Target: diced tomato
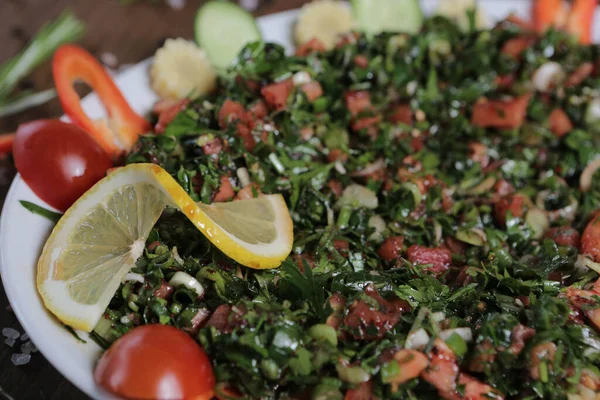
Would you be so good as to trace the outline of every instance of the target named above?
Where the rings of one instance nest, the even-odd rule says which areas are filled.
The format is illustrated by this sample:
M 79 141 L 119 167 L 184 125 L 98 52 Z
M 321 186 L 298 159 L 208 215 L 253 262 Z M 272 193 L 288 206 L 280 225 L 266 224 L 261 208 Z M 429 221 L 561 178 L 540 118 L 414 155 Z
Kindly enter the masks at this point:
M 480 400 L 495 399 L 500 400 L 504 398 L 499 392 L 490 386 L 467 374 L 462 372 L 459 374 L 458 385 L 462 388 L 460 392 L 456 391 L 447 397 L 449 399 L 459 399 Z
M 490 159 L 488 152 L 488 147 L 480 142 L 470 142 L 468 145 L 470 152 L 470 159 L 474 162 L 480 164 L 482 168 L 488 167 Z
M 268 110 L 266 104 L 261 100 L 257 100 L 248 106 L 248 119 L 256 119 L 260 120 L 264 118 L 268 115 Z
M 388 118 L 391 122 L 396 123 L 402 123 L 408 125 L 413 125 L 413 115 L 412 108 L 407 104 L 399 104 L 401 105 L 396 105 L 392 107 L 391 112 Z
M 425 146 L 425 140 L 426 136 L 424 135 L 420 135 L 416 137 L 412 137 L 410 145 L 414 152 L 418 152 L 424 148 Z
M 213 200 L 215 202 L 223 202 L 231 200 L 235 195 L 234 190 L 227 176 L 221 176 L 221 185 L 218 191 Z
M 223 104 L 218 114 L 219 126 L 224 129 L 232 123 L 237 121 L 244 123 L 246 122 L 246 112 L 243 105 L 241 103 L 227 99 Z
M 369 63 L 369 61 L 367 57 L 359 54 L 355 56 L 353 61 L 356 66 L 360 68 L 367 68 Z
M 158 121 L 155 127 L 156 133 L 163 133 L 165 130 L 168 124 L 172 122 L 175 117 L 189 104 L 190 99 L 184 99 L 180 101 L 162 100 L 158 101 L 153 108 L 153 110 L 158 116 Z
M 511 86 L 514 82 L 516 77 L 512 74 L 506 74 L 508 75 L 503 75 L 497 76 L 495 80 L 495 84 L 499 87 L 503 88 Z
M 373 284 L 368 284 L 364 291 L 365 294 L 375 300 L 375 303 L 366 301 L 362 299 L 355 300 L 349 305 L 347 313 L 342 321 L 345 327 L 356 340 L 366 340 L 370 341 L 382 338 L 388 330 L 392 329 L 400 320 L 403 312 L 410 310 L 410 305 L 405 301 L 395 297 L 390 300 L 383 298 L 379 293 Z
M 370 95 L 368 91 L 352 91 L 345 93 L 344 98 L 345 98 L 346 106 L 353 117 L 360 113 L 364 111 L 372 109 L 372 103 L 371 105 Z
M 375 115 L 377 116 L 365 117 L 361 118 L 352 123 L 352 130 L 354 131 L 358 131 L 372 126 L 377 124 L 381 122 L 382 118 L 381 115 Z
M 579 248 L 581 244 L 581 236 L 577 230 L 570 226 L 563 226 L 551 228 L 547 231 L 545 236 L 550 239 L 554 241 L 557 245 L 564 246 L 571 246 Z
M 452 260 L 452 253 L 446 247 L 437 247 L 431 248 L 419 245 L 413 245 L 408 248 L 407 255 L 410 262 L 417 265 L 423 265 L 430 264 L 432 265 L 426 269 L 435 275 L 439 275 L 447 270 L 451 264 Z
M 174 291 L 174 287 L 166 282 L 163 278 L 158 288 L 154 290 L 153 295 L 155 297 L 168 300 L 169 299 L 170 299 Z
M 294 87 L 293 82 L 291 78 L 280 82 L 275 83 L 265 86 L 261 89 L 261 93 L 270 107 L 276 110 L 280 110 L 284 109 L 287 105 L 287 101 Z
M 535 336 L 536 330 L 520 323 L 513 327 L 511 334 L 511 344 L 509 348 L 509 352 L 517 357 L 519 355 L 525 346 L 525 342 Z
M 378 254 L 384 261 L 389 262 L 396 260 L 401 255 L 404 239 L 402 236 L 391 236 L 384 241 L 377 251 Z
M 590 220 L 583 233 L 581 241 L 581 252 L 582 254 L 591 256 L 592 260 L 596 262 L 600 262 L 600 211 Z
M 565 87 L 569 87 L 576 86 L 580 84 L 591 75 L 594 69 L 594 65 L 590 62 L 585 62 L 581 65 L 568 76 L 565 82 Z
M 374 400 L 375 398 L 373 394 L 372 381 L 369 381 L 359 384 L 357 388 L 347 390 L 345 395 L 344 400 Z
M 558 138 L 562 137 L 568 133 L 573 129 L 573 125 L 566 112 L 559 108 L 555 108 L 551 113 L 549 117 L 550 129 Z
M 336 44 L 336 48 L 340 48 L 348 44 L 354 44 L 360 37 L 360 33 L 358 32 L 349 32 L 339 36 L 339 40 Z
M 448 347 L 444 342 L 439 339 L 436 339 L 434 347 L 430 356 L 431 358 L 429 367 L 422 371 L 421 378 L 435 387 L 442 396 L 448 393 L 454 392 L 456 388 L 456 382 L 459 372 L 454 353 Z
M 506 41 L 504 44 L 501 51 L 502 53 L 514 58 L 519 58 L 522 52 L 531 46 L 535 42 L 535 38 L 528 36 L 519 36 Z
M 239 191 L 238 192 L 235 198 L 237 200 L 241 200 L 250 199 L 261 196 L 262 193 L 260 189 L 257 185 L 253 183 L 243 188 Z
M 256 144 L 256 142 L 254 138 L 251 133 L 250 129 L 247 125 L 240 123 L 237 126 L 237 133 L 241 138 L 244 144 L 244 146 L 248 151 L 252 152 Z
M 323 90 L 319 82 L 317 81 L 312 81 L 303 85 L 302 85 L 301 89 L 305 94 L 310 102 L 314 101 L 323 95 Z
M 337 251 L 346 256 L 348 254 L 349 248 L 349 242 L 346 240 L 341 239 L 337 239 L 333 241 L 333 246 Z
M 503 179 L 499 179 L 494 185 L 493 189 L 495 194 L 500 197 L 503 197 L 514 192 L 515 190 L 514 186 L 510 183 Z
M 445 246 L 454 254 L 464 254 L 468 247 L 464 242 L 458 240 L 453 237 L 449 236 L 444 241 Z
M 343 190 L 343 186 L 341 182 L 338 180 L 333 179 L 327 182 L 327 186 L 335 196 L 338 199 L 341 195 Z
M 497 223 L 503 228 L 506 224 L 506 215 L 510 210 L 512 217 L 520 218 L 524 217 L 526 204 L 527 204 L 529 199 L 524 195 L 516 193 L 518 194 L 508 195 L 498 200 L 494 205 L 494 215 Z
M 531 94 L 527 94 L 514 98 L 510 100 L 491 100 L 483 99 L 479 101 L 474 105 L 471 123 L 479 127 L 486 128 L 492 127 L 496 128 L 511 129 L 520 127 L 524 121 Z
M 203 145 L 202 147 L 204 154 L 209 155 L 219 154 L 222 150 L 223 149 L 223 145 L 221 139 L 217 138 L 216 138 Z
M 321 41 L 316 38 L 314 38 L 301 45 L 296 51 L 296 56 L 304 57 L 312 53 L 318 53 L 325 52 L 325 47 Z
M 331 149 L 328 154 L 327 158 L 330 163 L 333 163 L 337 161 L 341 161 L 343 162 L 347 160 L 348 158 L 348 154 L 342 150 L 340 149 Z

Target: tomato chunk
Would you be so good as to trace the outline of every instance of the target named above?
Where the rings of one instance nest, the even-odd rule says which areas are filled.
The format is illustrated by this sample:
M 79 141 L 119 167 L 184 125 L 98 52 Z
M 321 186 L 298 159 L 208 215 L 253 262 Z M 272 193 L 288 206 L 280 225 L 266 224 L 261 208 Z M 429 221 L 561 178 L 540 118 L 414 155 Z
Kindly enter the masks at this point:
M 407 104 L 400 104 L 392 107 L 391 112 L 388 118 L 391 122 L 396 123 L 402 123 L 408 125 L 413 125 L 413 115 L 412 108 Z
M 277 110 L 281 110 L 286 107 L 288 98 L 292 91 L 293 87 L 293 82 L 291 78 L 281 82 L 275 83 L 265 86 L 261 89 L 261 93 L 265 100 L 273 109 Z
M 319 82 L 317 81 L 312 81 L 303 85 L 302 85 L 301 89 L 305 94 L 310 102 L 314 101 L 323 95 L 323 90 Z
M 555 108 L 551 113 L 549 117 L 550 126 L 550 130 L 558 137 L 562 137 L 568 133 L 573 129 L 573 125 L 566 112 L 559 108 Z
M 314 38 L 301 45 L 296 51 L 296 56 L 304 57 L 312 53 L 316 53 L 325 52 L 325 46 L 318 38 Z
M 474 105 L 471 123 L 479 127 L 486 128 L 491 128 L 512 129 L 520 127 L 524 121 L 531 94 L 526 94 L 510 100 L 489 100 L 485 99 L 481 100 Z
M 223 175 L 221 178 L 221 185 L 213 200 L 215 202 L 225 202 L 231 200 L 235 196 L 235 192 L 232 186 L 228 177 Z
M 368 91 L 353 91 L 345 93 L 345 98 L 346 106 L 349 112 L 354 116 L 364 111 L 372 109 L 372 103 L 371 105 L 370 95 Z
M 571 246 L 579 248 L 581 244 L 581 238 L 579 232 L 570 226 L 563 226 L 551 228 L 546 232 L 545 236 L 550 239 L 554 241 L 557 245 L 564 246 Z
M 419 245 L 413 245 L 408 248 L 407 254 L 409 261 L 417 265 L 422 265 L 431 264 L 431 266 L 427 268 L 427 271 L 432 273 L 438 275 L 446 271 L 452 263 L 452 254 L 449 249 L 442 247 L 434 247 L 432 248 Z
M 262 100 L 258 100 L 249 105 L 248 108 L 248 119 L 256 119 L 260 120 L 264 118 L 268 115 L 268 110 L 266 105 Z
M 590 62 L 585 62 L 572 72 L 567 78 L 565 82 L 565 87 L 569 87 L 576 86 L 580 84 L 591 75 L 594 70 L 594 65 Z
M 590 220 L 583 233 L 581 241 L 581 254 L 587 255 L 591 257 L 593 261 L 600 262 L 600 211 Z
M 223 104 L 220 110 L 218 115 L 219 125 L 221 128 L 225 128 L 232 123 L 237 121 L 244 123 L 246 122 L 246 112 L 243 105 L 241 103 L 227 99 Z
M 185 109 L 190 100 L 188 99 L 184 99 L 180 101 L 164 100 L 159 101 L 154 105 L 153 111 L 158 114 L 158 121 L 155 127 L 155 131 L 158 133 L 163 133 L 168 125 L 172 122 L 179 113 L 180 112 Z
M 404 239 L 402 236 L 392 236 L 387 239 L 382 244 L 377 251 L 378 254 L 384 261 L 389 262 L 397 259 L 401 255 Z
M 525 208 L 527 203 L 529 199 L 524 195 L 516 193 L 518 194 L 508 195 L 498 200 L 494 205 L 494 215 L 497 223 L 502 227 L 506 226 L 506 215 L 510 210 L 512 217 L 521 218 L 525 215 Z
M 501 51 L 502 53 L 514 58 L 519 58 L 522 52 L 531 46 L 535 41 L 534 37 L 528 36 L 518 36 L 518 37 L 510 39 L 504 43 Z

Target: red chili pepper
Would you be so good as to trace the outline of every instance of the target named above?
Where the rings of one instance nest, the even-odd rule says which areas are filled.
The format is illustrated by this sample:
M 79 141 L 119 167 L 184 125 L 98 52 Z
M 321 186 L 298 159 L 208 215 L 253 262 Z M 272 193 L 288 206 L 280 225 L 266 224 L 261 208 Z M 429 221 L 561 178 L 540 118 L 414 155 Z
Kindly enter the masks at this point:
M 533 14 L 535 27 L 538 32 L 543 32 L 551 26 L 555 26 L 558 29 L 563 30 L 578 37 L 580 43 L 585 44 L 591 43 L 591 36 L 593 16 L 596 6 L 596 0 L 574 0 L 569 8 L 562 0 L 536 0 L 534 3 Z
M 6 155 L 12 151 L 13 141 L 14 143 L 15 134 L 13 133 L 9 133 L 11 134 L 4 134 L 0 135 L 0 156 Z
M 56 89 L 64 111 L 71 121 L 89 133 L 109 155 L 117 157 L 125 151 L 129 151 L 138 139 L 138 135 L 142 134 L 150 130 L 150 124 L 142 117 L 133 111 L 111 77 L 98 61 L 87 51 L 75 45 L 63 45 L 55 52 L 52 67 Z M 97 94 L 104 106 L 108 115 L 108 120 L 91 120 L 80 104 L 80 98 L 72 85 L 77 81 L 82 81 L 91 87 Z

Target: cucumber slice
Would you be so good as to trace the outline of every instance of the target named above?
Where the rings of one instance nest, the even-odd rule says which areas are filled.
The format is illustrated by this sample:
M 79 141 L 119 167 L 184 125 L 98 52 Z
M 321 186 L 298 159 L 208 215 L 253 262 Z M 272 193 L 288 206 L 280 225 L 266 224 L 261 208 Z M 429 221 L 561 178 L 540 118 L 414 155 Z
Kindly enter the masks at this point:
M 224 69 L 230 66 L 244 45 L 250 42 L 262 40 L 260 31 L 253 16 L 241 7 L 231 2 L 215 0 L 206 2 L 197 12 L 195 20 L 195 39 L 198 45 L 205 50 L 208 58 L 216 69 Z
M 352 0 L 351 2 L 355 18 L 361 30 L 369 34 L 377 34 L 383 32 L 400 32 L 413 34 L 418 32 L 422 26 L 423 18 L 423 14 L 419 4 L 419 0 Z

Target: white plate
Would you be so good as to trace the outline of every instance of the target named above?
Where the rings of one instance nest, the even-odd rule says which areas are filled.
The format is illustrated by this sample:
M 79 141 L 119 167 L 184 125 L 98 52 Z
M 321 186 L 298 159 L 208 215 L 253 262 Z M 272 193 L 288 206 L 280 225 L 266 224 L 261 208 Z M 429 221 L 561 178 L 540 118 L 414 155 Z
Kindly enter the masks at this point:
M 32 214 L 19 204 L 19 200 L 25 200 L 46 206 L 28 187 L 17 174 L 12 184 L 2 211 L 0 226 L 0 271 L 5 289 L 14 311 L 22 325 L 41 352 L 63 375 L 84 392 L 96 399 L 115 399 L 93 383 L 93 368 L 101 349 L 85 333 L 81 335 L 88 343 L 80 343 L 49 313 L 44 308 L 35 287 L 35 267 L 42 247 L 53 225 L 45 218 Z M 115 80 L 133 108 L 140 113 L 147 113 L 157 98 L 150 88 L 147 75 L 148 60 L 126 70 Z M 260 18 L 259 24 L 266 41 L 274 41 L 283 44 L 288 50 L 292 50 L 291 28 L 298 11 L 289 11 Z M 515 0 L 509 1 L 485 0 L 479 2 L 493 21 L 504 17 L 513 10 L 520 16 L 528 17 L 530 1 Z M 93 93 L 83 101 L 84 108 L 89 115 L 95 118 L 104 115 L 103 107 Z M 437 1 L 423 1 L 425 13 L 430 13 L 434 8 Z M 600 36 L 600 18 L 596 18 L 594 37 L 596 42 Z

